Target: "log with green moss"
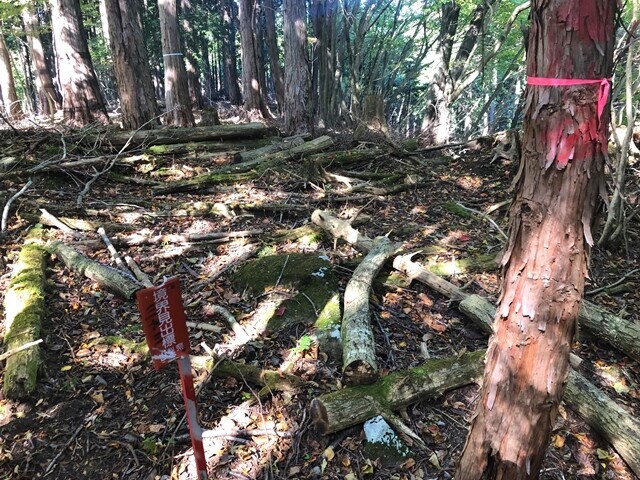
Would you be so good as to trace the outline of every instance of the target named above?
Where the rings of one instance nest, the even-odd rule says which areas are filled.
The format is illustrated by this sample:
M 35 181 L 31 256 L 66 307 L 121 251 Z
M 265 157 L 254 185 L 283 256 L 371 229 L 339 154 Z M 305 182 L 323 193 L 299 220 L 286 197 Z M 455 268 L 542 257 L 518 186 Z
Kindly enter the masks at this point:
M 125 146 L 132 148 L 142 145 L 156 145 L 223 140 L 253 138 L 265 136 L 275 132 L 267 127 L 262 123 L 250 123 L 240 125 L 231 124 L 201 127 L 181 128 L 162 128 L 151 130 L 141 130 L 133 132 L 127 131 L 110 131 L 95 135 L 86 135 L 82 138 L 85 143 L 100 144 L 104 147 L 112 147 L 116 149 L 120 149 Z
M 135 292 L 143 287 L 136 279 L 126 274 L 121 271 L 92 260 L 61 242 L 57 241 L 50 244 L 47 248 L 51 253 L 55 253 L 60 260 L 70 269 L 80 274 L 117 293 L 127 299 L 133 299 Z
M 175 155 L 198 156 L 202 153 L 209 153 L 234 152 L 244 151 L 248 149 L 255 149 L 270 143 L 270 140 L 266 138 L 252 138 L 241 141 L 195 141 L 187 143 L 164 144 L 154 145 L 146 148 L 145 152 L 149 154 L 157 156 L 168 155 Z
M 311 404 L 312 419 L 319 431 L 323 434 L 333 433 L 363 422 L 382 413 L 394 411 L 426 399 L 438 397 L 447 391 L 473 383 L 483 374 L 484 350 L 455 357 L 430 360 L 417 367 L 388 375 L 374 384 L 353 386 L 323 395 L 314 399 Z
M 486 272 L 498 269 L 498 266 L 495 254 L 487 254 L 474 257 L 461 258 L 445 262 L 439 262 L 434 264 L 428 265 L 428 270 L 440 276 L 449 276 L 467 273 Z
M 280 139 L 281 140 L 252 150 L 248 150 L 237 153 L 235 157 L 237 161 L 242 162 L 258 159 L 270 154 L 283 151 L 289 150 L 303 144 L 311 136 L 308 133 Z
M 218 172 L 200 175 L 188 180 L 174 182 L 168 185 L 162 185 L 153 189 L 155 194 L 164 194 L 191 191 L 195 191 L 215 185 L 221 185 L 245 182 L 258 177 L 258 173 L 254 171 L 249 172 L 235 173 L 218 173 Z
M 29 232 L 20 253 L 4 298 L 5 320 L 5 331 L 4 344 L 7 350 L 17 352 L 8 358 L 4 372 L 3 393 L 10 399 L 25 399 L 35 388 L 40 362 L 40 347 L 36 344 L 29 348 L 18 351 L 25 344 L 35 342 L 39 339 L 43 319 L 45 315 L 45 298 L 44 294 L 45 276 L 45 261 L 46 253 L 43 247 L 43 230 L 38 226 Z

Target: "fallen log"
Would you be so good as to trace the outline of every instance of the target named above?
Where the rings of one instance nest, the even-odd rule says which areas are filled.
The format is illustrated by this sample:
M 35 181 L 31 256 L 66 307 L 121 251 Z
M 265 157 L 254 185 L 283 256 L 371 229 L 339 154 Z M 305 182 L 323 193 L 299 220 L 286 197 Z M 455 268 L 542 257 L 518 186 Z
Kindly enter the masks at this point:
M 239 152 L 235 156 L 236 160 L 240 162 L 244 162 L 260 158 L 270 154 L 291 149 L 304 144 L 305 140 L 311 138 L 309 133 L 284 138 L 279 142 L 270 144 L 256 149 Z
M 143 286 L 134 278 L 117 269 L 102 264 L 92 260 L 59 241 L 52 243 L 47 247 L 50 252 L 56 254 L 68 268 L 81 274 L 127 299 L 132 299 L 137 291 Z
M 202 127 L 180 128 L 162 128 L 150 130 L 141 130 L 133 132 L 127 131 L 111 131 L 96 135 L 86 135 L 82 140 L 93 145 L 102 143 L 102 145 L 120 149 L 126 145 L 131 148 L 143 145 L 149 146 L 154 145 L 235 139 L 260 137 L 270 134 L 273 130 L 260 123 L 249 123 L 240 125 L 222 125 Z
M 180 244 L 184 244 L 211 241 L 228 241 L 233 238 L 240 238 L 259 235 L 264 232 L 261 230 L 245 230 L 247 231 L 224 232 L 217 232 L 185 234 L 146 235 L 140 233 L 114 237 L 113 243 L 117 245 L 135 246 L 138 245 L 153 245 L 169 243 Z
M 373 240 L 352 227 L 349 222 L 339 219 L 325 211 L 319 210 L 315 210 L 312 214 L 311 218 L 312 222 L 337 239 L 342 239 L 351 244 L 361 251 L 368 252 L 373 246 Z
M 331 434 L 363 422 L 378 415 L 403 408 L 411 404 L 430 398 L 435 398 L 447 391 L 473 383 L 480 378 L 484 369 L 484 350 L 455 357 L 429 360 L 420 366 L 388 375 L 374 384 L 349 387 L 317 397 L 310 403 L 311 419 L 321 434 Z M 568 383 L 563 399 L 566 404 L 583 418 L 591 428 L 600 433 L 613 447 L 636 474 L 640 474 L 640 423 L 581 375 L 573 370 L 569 376 Z
M 45 315 L 45 251 L 43 247 L 43 228 L 37 227 L 29 231 L 16 263 L 4 298 L 5 324 L 4 344 L 7 350 L 14 353 L 7 358 L 4 373 L 3 392 L 6 397 L 18 400 L 26 398 L 35 389 L 38 371 L 41 363 L 39 341 L 42 321 Z M 31 348 L 23 348 L 27 344 L 31 344 Z
M 419 366 L 385 376 L 373 384 L 353 386 L 322 395 L 312 400 L 310 407 L 312 420 L 322 435 L 331 434 L 363 422 L 378 415 L 400 409 L 428 398 L 435 398 L 450 390 L 476 382 L 481 376 L 484 369 L 483 364 L 484 350 L 455 357 L 429 360 Z
M 365 384 L 372 383 L 378 378 L 378 369 L 375 357 L 375 346 L 372 328 L 370 323 L 369 302 L 370 291 L 373 281 L 384 264 L 399 248 L 386 237 L 377 237 L 373 242 L 372 248 L 355 270 L 345 289 L 341 332 L 343 351 L 343 371 L 349 384 Z
M 179 155 L 189 157 L 199 157 L 204 153 L 218 153 L 238 151 L 242 151 L 248 148 L 258 148 L 269 142 L 269 138 L 252 138 L 241 141 L 195 141 L 187 143 L 161 144 L 149 146 L 145 149 L 145 153 L 156 156 L 171 155 Z

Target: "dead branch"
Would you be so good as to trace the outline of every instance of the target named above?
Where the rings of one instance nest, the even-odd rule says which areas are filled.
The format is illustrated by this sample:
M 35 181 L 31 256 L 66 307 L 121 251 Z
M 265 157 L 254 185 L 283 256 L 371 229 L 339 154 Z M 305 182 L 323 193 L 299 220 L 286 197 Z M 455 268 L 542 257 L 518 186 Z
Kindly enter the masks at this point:
M 32 180 L 30 178 L 27 183 L 14 195 L 7 201 L 4 207 L 2 215 L 0 231 L 6 231 L 9 212 L 12 203 L 18 198 L 25 193 L 32 184 Z

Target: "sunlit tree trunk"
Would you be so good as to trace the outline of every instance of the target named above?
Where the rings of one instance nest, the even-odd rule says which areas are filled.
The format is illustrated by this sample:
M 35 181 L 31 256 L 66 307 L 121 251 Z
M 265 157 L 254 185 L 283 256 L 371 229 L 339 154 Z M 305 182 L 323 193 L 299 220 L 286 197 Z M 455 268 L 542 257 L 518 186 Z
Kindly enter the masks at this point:
M 238 0 L 239 13 L 240 31 L 242 54 L 242 75 L 244 107 L 248 112 L 254 112 L 259 114 L 266 118 L 270 118 L 270 114 L 267 108 L 265 94 L 261 87 L 256 39 L 255 35 L 256 25 L 256 0 Z
M 4 38 L 4 34 L 0 31 L 0 88 L 2 92 L 3 102 L 6 108 L 6 112 L 9 117 L 16 120 L 21 119 L 24 115 L 21 105 L 16 93 L 14 78 L 12 70 L 12 64 L 10 54 Z
M 184 38 L 185 52 L 185 64 L 187 75 L 189 93 L 193 109 L 203 109 L 202 86 L 200 80 L 200 70 L 195 55 L 198 46 L 196 40 L 196 33 L 192 25 L 193 17 L 195 11 L 192 0 L 181 0 L 182 26 L 182 30 Z
M 80 126 L 97 121 L 105 124 L 109 122 L 103 98 L 101 94 L 88 47 L 82 20 L 79 0 L 50 0 L 52 13 L 52 28 L 57 59 L 59 82 L 62 90 L 64 119 L 73 124 Z
M 285 73 L 284 128 L 287 134 L 292 135 L 309 132 L 313 129 L 311 114 L 310 87 L 311 89 L 309 65 L 307 57 L 306 10 L 306 3 L 298 0 L 284 0 L 284 32 L 285 62 L 286 66 Z
M 511 210 L 511 231 L 503 258 L 503 278 L 494 334 L 490 341 L 479 403 L 455 478 L 459 480 L 497 479 L 513 480 L 538 478 L 551 431 L 565 387 L 569 366 L 569 355 L 588 267 L 588 253 L 593 241 L 591 228 L 602 183 L 609 117 L 608 108 L 599 119 L 597 112 L 599 83 L 559 87 L 529 86 L 527 92 L 521 167 L 517 177 L 517 194 Z M 610 0 L 582 0 L 578 8 L 573 0 L 533 0 L 527 63 L 528 76 L 558 79 L 604 79 L 611 75 L 614 40 L 614 11 L 616 3 Z
M 276 98 L 280 110 L 282 110 L 284 103 L 284 79 L 280 61 L 279 51 L 277 41 L 277 35 L 275 21 L 275 10 L 273 0 L 264 0 L 265 20 L 265 24 L 266 28 L 265 35 L 267 43 L 271 76 L 273 80 Z
M 156 102 L 142 28 L 140 5 L 137 0 L 104 0 L 109 34 L 109 38 L 117 84 L 118 94 L 122 111 L 122 124 L 125 129 L 137 129 L 144 126 L 150 128 L 159 123 L 159 119 L 152 120 L 160 114 Z
M 225 89 L 230 101 L 233 105 L 240 105 L 242 102 L 242 97 L 239 85 L 239 78 L 237 68 L 237 52 L 235 44 L 236 32 L 233 8 L 233 0 L 221 0 L 220 4 L 223 33 L 222 37 L 223 45 L 224 69 Z
M 163 58 L 164 62 L 164 83 L 165 87 L 166 119 L 166 124 L 182 127 L 190 127 L 195 125 L 190 96 L 189 96 L 187 76 L 184 60 L 184 52 L 180 38 L 176 0 L 158 0 Z

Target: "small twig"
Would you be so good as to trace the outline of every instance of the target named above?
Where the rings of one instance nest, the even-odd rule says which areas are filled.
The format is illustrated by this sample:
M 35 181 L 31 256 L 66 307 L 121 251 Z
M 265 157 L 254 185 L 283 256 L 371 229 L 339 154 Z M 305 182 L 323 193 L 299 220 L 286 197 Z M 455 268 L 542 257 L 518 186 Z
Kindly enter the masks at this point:
M 59 452 L 49 464 L 45 471 L 45 476 L 49 475 L 53 470 L 57 462 L 62 455 L 69 446 L 75 439 L 79 434 L 84 427 L 84 423 L 77 427 L 77 428 L 72 435 Z
M 10 350 L 2 354 L 0 354 L 0 361 L 2 361 L 19 352 L 30 348 L 43 342 L 42 338 L 38 340 L 26 343 L 20 346 Z
M 125 263 L 122 259 L 113 245 L 110 239 L 106 234 L 106 230 L 102 227 L 97 228 L 97 232 L 100 236 L 107 247 L 108 250 L 116 264 L 121 270 L 126 272 L 133 276 L 129 269 Z
M 250 336 L 236 320 L 234 316 L 225 308 L 221 306 L 217 305 L 211 305 L 207 308 L 209 308 L 214 312 L 219 314 L 224 317 L 227 322 L 234 332 L 239 342 L 244 343 L 250 340 Z
M 278 286 L 281 280 L 287 265 L 289 260 L 289 255 L 287 255 L 285 259 L 284 263 L 277 281 L 274 286 L 274 290 L 277 289 Z
M 622 283 L 629 277 L 640 271 L 640 269 L 634 269 L 621 277 L 620 279 L 613 283 L 602 287 L 597 288 L 593 290 L 586 292 L 585 295 L 593 295 L 600 292 L 617 286 Z
M 195 322 L 187 321 L 186 323 L 187 327 L 191 329 L 195 329 L 207 331 L 218 333 L 222 330 L 222 327 L 220 327 L 206 323 L 202 322 Z
M 73 237 L 78 240 L 84 239 L 84 236 L 67 225 L 45 209 L 40 209 L 42 218 L 49 222 L 49 225 L 56 227 L 65 233 Z
M 479 215 L 492 224 L 492 225 L 499 233 L 503 238 L 506 242 L 508 239 L 508 237 L 492 218 L 483 212 L 467 207 L 458 202 L 455 202 L 458 206 L 466 210 L 474 213 Z
M 19 191 L 7 201 L 3 210 L 0 230 L 5 232 L 10 207 L 13 202 L 28 190 L 28 188 L 32 185 L 32 181 L 30 178 L 27 183 L 23 186 L 21 190 Z

